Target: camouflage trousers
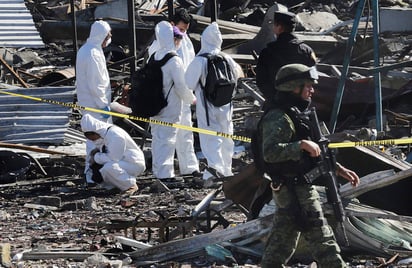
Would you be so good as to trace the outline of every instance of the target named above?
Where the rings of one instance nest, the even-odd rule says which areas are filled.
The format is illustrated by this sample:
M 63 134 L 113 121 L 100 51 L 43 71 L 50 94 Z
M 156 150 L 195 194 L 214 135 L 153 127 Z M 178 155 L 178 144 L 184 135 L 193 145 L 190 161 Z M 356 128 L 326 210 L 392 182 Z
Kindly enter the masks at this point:
M 284 267 L 293 255 L 296 249 L 301 235 L 305 238 L 313 258 L 317 263 L 318 267 L 333 268 L 347 267 L 340 254 L 340 249 L 334 238 L 333 230 L 327 223 L 322 211 L 319 194 L 313 186 L 308 184 L 298 184 L 293 186 L 296 194 L 290 191 L 287 186 L 283 186 L 277 191 L 273 191 L 273 197 L 278 209 L 274 217 L 274 225 L 266 244 L 261 263 L 261 267 L 268 268 Z M 297 224 L 297 220 L 293 212 L 293 203 L 297 198 L 297 203 L 301 211 L 305 211 L 306 219 L 306 228 L 302 228 L 301 224 Z

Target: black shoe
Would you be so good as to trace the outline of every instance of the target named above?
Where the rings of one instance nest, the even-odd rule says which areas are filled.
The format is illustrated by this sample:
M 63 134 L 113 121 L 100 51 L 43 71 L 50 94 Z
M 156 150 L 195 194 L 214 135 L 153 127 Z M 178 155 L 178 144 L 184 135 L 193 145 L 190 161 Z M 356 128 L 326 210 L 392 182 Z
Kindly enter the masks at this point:
M 97 187 L 98 184 L 97 183 L 93 183 L 87 182 L 86 184 L 86 188 L 93 188 Z
M 182 174 L 181 176 L 184 178 L 202 178 L 203 174 L 201 172 L 197 171 L 193 171 L 192 173 L 188 174 Z

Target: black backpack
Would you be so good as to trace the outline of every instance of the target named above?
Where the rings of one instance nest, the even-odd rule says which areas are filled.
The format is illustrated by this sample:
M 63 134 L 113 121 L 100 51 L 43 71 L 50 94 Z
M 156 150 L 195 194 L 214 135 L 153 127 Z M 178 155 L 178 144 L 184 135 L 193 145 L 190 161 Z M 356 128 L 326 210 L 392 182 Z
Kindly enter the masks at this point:
M 224 56 L 220 54 L 214 55 L 205 53 L 198 56 L 206 57 L 208 61 L 207 66 L 207 73 L 205 85 L 201 85 L 205 98 L 216 107 L 222 106 L 231 102 L 235 91 L 236 85 L 236 80 L 233 75 L 233 70 L 231 70 L 230 66 Z
M 132 115 L 147 118 L 157 115 L 168 104 L 167 99 L 171 89 L 170 88 L 165 98 L 163 91 L 163 76 L 161 68 L 171 58 L 178 55 L 174 52 L 170 52 L 158 61 L 154 60 L 154 53 L 150 58 L 146 65 L 145 65 L 139 70 L 138 70 L 133 78 L 133 85 L 132 89 L 129 93 L 129 105 L 132 110 Z

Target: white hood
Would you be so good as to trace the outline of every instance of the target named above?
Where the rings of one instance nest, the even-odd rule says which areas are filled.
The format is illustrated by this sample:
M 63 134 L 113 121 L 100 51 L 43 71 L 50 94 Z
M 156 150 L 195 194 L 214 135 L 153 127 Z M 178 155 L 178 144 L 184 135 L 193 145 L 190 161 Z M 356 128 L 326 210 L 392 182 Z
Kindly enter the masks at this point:
M 156 25 L 155 30 L 155 34 L 157 42 L 158 42 L 159 48 L 156 52 L 155 56 L 155 60 L 159 60 L 163 58 L 168 52 L 175 51 L 174 38 L 172 26 L 169 22 L 165 21 L 161 21 Z
M 102 46 L 103 41 L 107 36 L 110 31 L 110 27 L 108 23 L 103 21 L 97 21 L 92 24 L 89 37 L 84 45 L 78 51 L 76 59 L 76 91 L 79 105 L 94 108 L 103 109 L 111 104 L 111 87 L 109 74 L 106 65 L 106 61 Z M 102 116 L 94 112 L 90 112 L 97 118 L 103 118 Z
M 217 23 L 215 22 L 214 22 L 208 26 L 203 32 L 201 36 L 201 49 L 198 54 L 210 53 L 215 54 L 219 53 L 221 50 L 222 40 L 222 36 Z
M 111 28 L 109 24 L 107 22 L 103 21 L 97 21 L 92 24 L 89 36 L 87 40 L 88 43 L 91 43 L 97 45 L 101 45 L 108 34 L 111 30 Z
M 94 117 L 89 114 L 86 114 L 82 116 L 81 123 L 81 128 L 83 132 L 94 132 L 98 134 L 103 138 L 104 138 L 107 132 L 107 129 L 113 125 L 106 123 L 94 118 Z

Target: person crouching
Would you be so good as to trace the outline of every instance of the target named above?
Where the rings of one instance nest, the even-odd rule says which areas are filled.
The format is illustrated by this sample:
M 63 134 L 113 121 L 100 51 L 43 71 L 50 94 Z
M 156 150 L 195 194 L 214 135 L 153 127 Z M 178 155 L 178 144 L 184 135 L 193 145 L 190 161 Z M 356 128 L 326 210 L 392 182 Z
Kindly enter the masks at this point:
M 103 122 L 86 113 L 81 120 L 81 127 L 84 134 L 87 139 L 93 141 L 96 147 L 90 154 L 90 166 L 96 167 L 96 164 L 103 166 L 99 169 L 94 168 L 94 173 L 100 172 L 102 183 L 109 187 L 115 187 L 128 194 L 134 194 L 138 189 L 136 182 L 136 177 L 143 173 L 146 167 L 144 155 L 142 151 L 136 144 L 129 134 L 123 129 L 115 125 Z M 93 174 L 93 178 L 98 182 L 99 178 L 99 174 Z

